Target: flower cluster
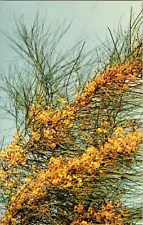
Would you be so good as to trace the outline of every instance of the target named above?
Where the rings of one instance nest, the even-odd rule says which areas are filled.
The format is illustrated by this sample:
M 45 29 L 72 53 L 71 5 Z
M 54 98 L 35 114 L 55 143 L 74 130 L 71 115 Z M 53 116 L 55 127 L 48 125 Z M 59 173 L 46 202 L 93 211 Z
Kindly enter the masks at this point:
M 129 216 L 130 216 L 129 212 L 126 208 L 122 208 L 121 205 L 122 205 L 120 201 L 116 203 L 112 201 L 111 201 L 103 204 L 102 203 L 101 210 L 96 209 L 98 208 L 92 207 L 88 207 L 88 209 L 85 209 L 84 205 L 81 203 L 78 204 L 80 205 L 75 206 L 74 210 L 75 214 L 75 220 L 70 224 L 73 225 L 86 225 L 101 224 L 105 224 L 120 225 L 129 224 L 128 221 Z
M 36 175 L 28 179 L 26 177 L 26 184 L 21 186 L 14 198 L 11 199 L 10 207 L 7 212 L 8 212 L 8 216 L 7 221 L 10 216 L 11 211 L 13 216 L 16 212 L 22 208 L 24 203 L 30 207 L 33 202 L 37 199 L 42 197 L 46 192 L 46 190 L 52 187 L 65 188 L 70 188 L 74 189 L 77 187 L 82 187 L 84 181 L 92 183 L 92 181 L 96 182 L 96 176 L 99 176 L 100 172 L 100 167 L 102 171 L 102 168 L 108 164 L 112 164 L 114 158 L 118 159 L 119 153 L 123 156 L 129 155 L 136 150 L 137 145 L 141 143 L 142 138 L 140 132 L 136 131 L 134 133 L 125 135 L 122 128 L 118 127 L 115 131 L 112 138 L 108 139 L 106 143 L 98 149 L 92 146 L 86 149 L 85 153 L 78 157 L 66 159 L 61 156 L 59 157 L 51 157 L 50 161 L 48 164 L 48 169 L 42 170 Z M 96 217 L 101 218 L 105 216 L 106 221 L 111 221 L 111 218 L 114 218 L 114 213 L 104 213 L 104 207 L 103 207 L 101 215 L 98 212 Z M 111 204 L 106 206 L 108 208 Z M 97 172 L 94 176 L 94 174 L 97 170 Z M 104 165 L 101 164 L 104 162 Z M 7 213 L 4 215 L 7 216 Z
M 81 95 L 77 96 L 77 103 L 78 103 L 80 107 L 87 106 L 92 98 L 99 89 L 104 91 L 107 97 L 109 97 L 113 95 L 119 90 L 119 94 L 123 92 L 130 87 L 131 84 L 136 82 L 137 78 L 141 76 L 142 72 L 142 52 L 139 48 L 137 51 L 138 57 L 132 60 L 128 57 L 125 62 L 121 65 L 114 65 L 107 69 L 97 77 L 96 77 L 91 81 L 90 81 L 85 89 Z
M 14 141 L 12 142 L 4 149 L 3 150 L 0 154 L 0 158 L 5 161 L 8 161 L 9 165 L 13 165 L 15 166 L 22 163 L 26 162 L 27 158 L 26 156 L 26 152 L 24 148 L 17 143 L 17 142 Z
M 50 105 L 46 106 L 42 97 L 42 103 L 33 104 L 30 109 L 28 125 L 29 131 L 29 138 L 23 144 L 18 135 L 0 154 L 2 162 L 0 169 L 1 175 L 0 185 L 6 192 L 9 197 L 7 208 L 1 222 L 2 225 L 14 225 L 23 223 L 25 225 L 29 224 L 30 212 L 34 211 L 40 214 L 40 218 L 48 218 L 49 220 L 55 216 L 51 217 L 51 202 L 62 201 L 57 195 L 53 201 L 53 197 L 57 190 L 74 194 L 75 201 L 81 196 L 80 192 L 87 197 L 88 193 L 95 189 L 97 184 L 101 184 L 101 193 L 102 191 L 102 186 L 106 185 L 104 179 L 111 168 L 120 169 L 123 163 L 127 161 L 135 155 L 142 140 L 142 133 L 136 128 L 131 131 L 124 129 L 116 123 L 115 119 L 116 115 L 116 106 L 119 107 L 117 102 L 111 100 L 118 95 L 122 96 L 129 87 L 139 79 L 141 72 L 141 52 L 140 50 L 135 53 L 137 57 L 129 58 L 121 65 L 114 65 L 109 68 L 90 81 L 81 94 L 78 95 L 74 101 L 68 104 L 63 98 L 58 101 L 64 103 L 63 107 L 59 109 L 53 109 Z M 88 207 L 88 209 L 81 203 L 74 208 L 75 218 L 72 214 L 72 225 L 80 224 L 84 225 L 89 224 L 114 224 L 122 225 L 127 224 L 128 212 L 121 209 L 121 204 L 110 201 L 102 204 L 97 208 Z M 113 105 L 106 111 L 107 104 L 109 103 L 108 98 Z M 70 147 L 73 155 L 67 154 Z M 61 213 L 66 210 L 61 209 Z M 62 218 L 66 217 L 66 212 Z M 46 204 L 46 210 L 43 205 Z M 48 200 L 43 203 L 44 199 Z M 96 100 L 96 104 L 92 104 Z M 69 222 L 64 223 L 69 225 Z M 104 107 L 101 106 L 105 103 Z
M 43 110 L 35 109 L 31 107 L 30 115 L 29 119 L 34 118 L 32 121 L 31 126 L 31 145 L 37 147 L 42 135 L 42 144 L 49 148 L 54 149 L 55 149 L 56 145 L 56 144 L 61 143 L 66 137 L 66 133 L 69 128 L 73 127 L 73 120 L 75 117 L 75 110 L 73 110 L 73 108 L 68 105 L 62 111 L 58 110 L 56 111 L 52 109 L 52 108 L 48 106 L 44 109 Z

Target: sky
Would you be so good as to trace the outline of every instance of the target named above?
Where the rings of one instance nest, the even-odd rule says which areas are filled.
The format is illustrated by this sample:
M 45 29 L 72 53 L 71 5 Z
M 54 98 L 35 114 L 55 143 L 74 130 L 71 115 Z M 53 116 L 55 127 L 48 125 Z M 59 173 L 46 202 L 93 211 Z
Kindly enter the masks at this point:
M 0 73 L 7 73 L 9 64 L 13 65 L 15 63 L 19 64 L 18 56 L 10 46 L 10 43 L 6 37 L 3 32 L 15 38 L 14 34 L 15 26 L 15 21 L 19 21 L 22 14 L 26 24 L 30 25 L 34 19 L 38 11 L 41 18 L 47 13 L 46 22 L 47 25 L 51 24 L 53 27 L 56 22 L 62 23 L 66 19 L 67 23 L 73 22 L 70 29 L 66 35 L 64 40 L 61 44 L 61 47 L 66 49 L 69 45 L 71 46 L 76 43 L 82 38 L 87 38 L 88 40 L 89 47 L 94 46 L 99 43 L 98 37 L 104 41 L 107 35 L 107 27 L 113 28 L 117 28 L 119 22 L 121 19 L 122 26 L 126 27 L 129 21 L 130 7 L 132 6 L 135 14 L 139 13 L 141 9 L 141 1 L 0 1 Z M 15 129 L 10 129 L 13 125 L 12 121 L 8 119 L 4 119 L 0 113 L 0 139 L 2 138 L 3 134 L 7 136 L 7 140 L 8 142 L 12 140 L 12 133 Z

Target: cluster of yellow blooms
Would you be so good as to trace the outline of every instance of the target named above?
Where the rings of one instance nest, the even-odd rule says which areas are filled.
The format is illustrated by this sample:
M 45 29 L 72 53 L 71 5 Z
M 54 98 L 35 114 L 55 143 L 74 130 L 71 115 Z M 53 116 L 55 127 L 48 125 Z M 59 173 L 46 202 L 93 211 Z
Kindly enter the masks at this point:
M 140 132 L 136 131 L 132 133 L 125 135 L 122 128 L 118 127 L 115 131 L 112 138 L 108 139 L 106 143 L 98 149 L 93 146 L 87 148 L 85 152 L 81 156 L 68 159 L 66 159 L 62 156 L 58 157 L 51 157 L 50 161 L 48 164 L 48 168 L 40 171 L 37 175 L 30 178 L 26 178 L 26 184 L 21 186 L 21 187 L 16 194 L 11 200 L 10 206 L 5 214 L 7 222 L 9 217 L 11 222 L 10 212 L 12 212 L 11 216 L 15 214 L 21 207 L 23 207 L 24 203 L 30 207 L 33 202 L 37 199 L 41 197 L 46 193 L 46 189 L 54 186 L 60 188 L 72 188 L 81 187 L 88 176 L 88 182 L 92 182 L 92 179 L 96 180 L 96 177 L 98 173 L 93 177 L 95 171 L 101 168 L 102 169 L 110 160 L 110 164 L 114 158 L 118 158 L 119 154 L 125 155 L 129 155 L 136 150 L 137 145 L 141 143 L 142 137 Z M 101 164 L 104 162 L 104 165 Z M 98 172 L 100 173 L 100 169 Z M 93 175 L 90 177 L 89 175 Z
M 73 127 L 73 120 L 75 117 L 75 110 L 72 109 L 70 105 L 68 105 L 61 111 L 57 110 L 57 111 L 54 110 L 48 106 L 43 110 L 35 109 L 31 107 L 31 110 L 29 120 L 30 118 L 34 118 L 31 127 L 31 145 L 35 144 L 33 145 L 36 147 L 40 140 L 41 135 L 42 137 L 42 144 L 48 147 L 49 148 L 53 149 L 55 148 L 57 143 L 62 142 L 64 138 L 65 140 L 67 129 Z M 43 128 L 42 130 L 41 132 L 41 128 Z
M 101 206 L 101 210 L 95 209 L 97 208 L 90 207 L 86 210 L 83 204 L 81 203 L 78 204 L 80 205 L 75 206 L 74 210 L 76 218 L 72 224 L 70 225 L 86 225 L 103 224 L 120 225 L 124 225 L 127 221 L 129 214 L 128 210 L 126 208 L 122 209 L 121 208 L 122 203 L 120 202 L 114 203 L 116 202 L 111 201 L 109 202 L 107 202 Z
M 31 110 L 29 116 L 29 121 L 31 121 L 30 125 L 31 133 L 31 146 L 37 146 L 42 135 L 42 144 L 51 149 L 55 149 L 57 144 L 62 142 L 66 137 L 68 130 L 74 126 L 74 121 L 81 109 L 86 106 L 86 107 L 90 104 L 91 100 L 95 95 L 98 90 L 104 91 L 106 97 L 110 97 L 115 94 L 118 90 L 121 92 L 125 91 L 131 83 L 136 81 L 137 77 L 141 75 L 142 71 L 141 72 L 142 66 L 142 59 L 141 61 L 142 51 L 138 48 L 137 51 L 138 57 L 131 61 L 131 59 L 126 59 L 125 63 L 121 65 L 114 65 L 111 67 L 106 69 L 105 72 L 96 77 L 88 83 L 87 87 L 84 89 L 83 93 L 77 96 L 75 102 L 69 104 L 65 104 L 62 110 L 58 110 L 56 111 L 49 106 L 47 106 L 43 109 L 41 109 L 41 105 L 37 104 L 31 106 Z M 96 131 L 100 132 L 100 128 Z
M 137 130 L 133 132 L 126 135 L 125 136 L 124 129 L 120 127 L 118 127 L 115 131 L 113 135 L 116 136 L 112 138 L 108 138 L 108 142 L 105 143 L 103 147 L 102 145 L 100 149 L 104 154 L 109 154 L 110 157 L 117 157 L 117 155 L 121 153 L 122 155 L 127 156 L 131 155 L 131 153 L 135 153 L 137 151 L 137 147 L 139 143 L 140 144 L 142 140 L 142 133 L 138 131 Z
M 139 48 L 136 53 L 137 55 L 138 53 L 138 57 L 131 61 L 131 59 L 126 59 L 125 63 L 121 65 L 114 65 L 111 67 L 106 69 L 105 72 L 96 77 L 91 81 L 88 84 L 84 91 L 81 95 L 77 96 L 77 102 L 79 106 L 80 107 L 87 106 L 89 103 L 91 99 L 99 89 L 105 91 L 106 95 L 110 97 L 110 89 L 116 89 L 113 93 L 117 91 L 119 88 L 120 92 L 118 93 L 122 93 L 122 91 L 126 90 L 131 83 L 136 81 L 136 80 L 142 73 L 142 58 L 141 60 L 142 54 L 142 52 Z
M 61 156 L 56 157 L 54 156 L 47 160 L 47 165 L 41 166 L 38 172 L 33 170 L 33 174 L 29 172 L 24 180 L 20 180 L 21 184 L 18 186 L 14 195 L 11 189 L 11 185 L 4 188 L 9 188 L 12 196 L 9 201 L 8 206 L 1 221 L 1 225 L 16 225 L 20 217 L 19 213 L 23 208 L 36 209 L 36 201 L 47 195 L 48 192 L 53 188 L 58 188 L 75 191 L 81 188 L 88 183 L 92 184 L 96 182 L 97 178 L 100 178 L 101 173 L 104 173 L 104 167 L 115 165 L 120 158 L 126 159 L 136 153 L 138 146 L 142 140 L 142 134 L 136 128 L 133 132 L 127 133 L 122 127 L 117 127 L 111 135 L 98 145 L 90 145 L 84 148 L 81 154 L 73 157 Z M 35 150 L 36 148 L 40 150 L 41 146 L 45 146 L 45 155 L 48 150 L 56 150 L 57 145 L 64 142 L 68 143 L 68 139 L 66 139 L 70 129 L 74 130 L 75 122 L 82 109 L 89 106 L 93 97 L 98 90 L 102 90 L 108 97 L 119 89 L 121 94 L 129 87 L 131 83 L 136 81 L 140 75 L 142 66 L 141 55 L 140 49 L 137 53 L 138 57 L 133 60 L 127 60 L 121 65 L 114 65 L 111 67 L 106 69 L 105 72 L 96 77 L 90 82 L 88 84 L 81 95 L 77 96 L 74 102 L 67 104 L 60 110 L 55 110 L 48 106 L 43 109 L 40 104 L 32 105 L 29 116 L 30 135 L 27 146 L 24 147 L 18 143 L 18 139 L 17 138 L 11 143 L 0 153 L 0 157 L 3 163 L 0 169 L 1 175 L 0 175 L 2 186 L 7 178 L 10 170 L 15 179 L 19 179 L 13 169 L 20 167 L 20 170 L 29 169 L 29 163 L 31 159 L 29 155 L 30 149 Z M 101 210 L 97 210 L 90 208 L 86 211 L 83 205 L 81 204 L 75 207 L 75 212 L 81 214 L 73 220 L 72 225 L 80 224 L 84 225 L 89 224 L 94 224 L 92 221 L 102 224 L 123 225 L 128 215 L 125 211 L 120 210 L 120 203 L 108 202 L 110 203 L 103 204 Z M 97 134 L 101 133 L 106 134 L 111 125 L 105 120 L 96 130 Z M 47 205 L 46 211 L 40 205 L 38 210 L 43 216 L 44 212 L 50 215 L 50 210 Z M 23 223 L 24 225 L 28 223 Z
M 9 165 L 13 165 L 15 166 L 22 163 L 26 162 L 27 158 L 26 157 L 26 153 L 24 148 L 19 145 L 16 141 L 14 141 L 10 143 L 0 154 L 0 158 L 4 161 L 8 161 Z

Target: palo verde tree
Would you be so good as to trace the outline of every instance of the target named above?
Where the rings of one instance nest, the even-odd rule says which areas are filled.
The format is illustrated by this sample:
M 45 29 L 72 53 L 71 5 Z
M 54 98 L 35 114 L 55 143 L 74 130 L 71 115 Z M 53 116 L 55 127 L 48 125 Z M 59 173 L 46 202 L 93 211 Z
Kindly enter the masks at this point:
M 134 115 L 140 107 L 142 97 L 140 87 L 142 83 L 142 40 L 140 32 L 141 18 L 141 13 L 134 19 L 131 11 L 130 23 L 127 32 L 120 31 L 114 34 L 109 30 L 113 46 L 106 45 L 95 50 L 87 53 L 83 53 L 85 42 L 80 43 L 70 50 L 56 58 L 54 54 L 58 43 L 66 30 L 59 34 L 57 29 L 52 37 L 50 29 L 45 33 L 44 24 L 40 24 L 37 16 L 30 31 L 23 22 L 16 26 L 20 40 L 17 42 L 13 40 L 14 48 L 22 57 L 25 61 L 25 67 L 26 79 L 19 71 L 17 80 L 13 80 L 3 76 L 4 86 L 0 87 L 9 94 L 12 104 L 10 108 L 4 107 L 15 118 L 16 130 L 13 141 L 0 152 L 1 162 L 0 168 L 1 174 L 1 180 L 0 184 L 2 189 L 6 207 L 1 223 L 3 225 L 27 225 L 62 224 L 67 225 L 108 224 L 117 225 L 132 224 L 140 218 L 141 212 L 132 204 L 127 208 L 125 197 L 133 194 L 140 183 L 141 169 L 141 160 L 140 156 L 142 137 L 142 120 Z M 105 50 L 104 59 L 100 56 Z M 96 66 L 97 60 L 100 65 Z

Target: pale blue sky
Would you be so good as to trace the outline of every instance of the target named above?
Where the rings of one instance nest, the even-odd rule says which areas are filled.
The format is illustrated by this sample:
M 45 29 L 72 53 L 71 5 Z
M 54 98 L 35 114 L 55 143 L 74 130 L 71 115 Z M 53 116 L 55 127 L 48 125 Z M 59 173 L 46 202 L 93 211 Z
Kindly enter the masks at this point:
M 15 27 L 15 19 L 19 20 L 22 13 L 26 24 L 30 24 L 35 17 L 38 9 L 41 17 L 47 12 L 47 18 L 46 23 L 49 24 L 49 23 L 53 24 L 57 21 L 62 22 L 65 18 L 69 23 L 72 19 L 73 21 L 72 25 L 69 31 L 66 35 L 63 44 L 62 48 L 67 48 L 67 46 L 74 44 L 82 38 L 88 37 L 88 43 L 90 47 L 98 42 L 97 35 L 103 40 L 105 40 L 107 33 L 107 27 L 116 28 L 120 19 L 121 19 L 123 27 L 127 25 L 129 20 L 130 8 L 132 5 L 135 14 L 138 14 L 141 9 L 141 1 L 77 1 L 2 1 L 0 4 L 0 29 L 7 33 L 13 36 L 13 30 Z M 10 61 L 11 63 L 17 59 L 17 55 L 10 47 L 5 36 L 0 32 L 0 71 L 2 70 L 6 72 Z M 9 120 L 0 119 L 0 131 L 4 129 L 8 129 L 5 134 L 9 135 L 8 141 L 12 140 L 11 139 L 11 131 L 8 131 L 11 126 L 12 126 L 12 122 Z

